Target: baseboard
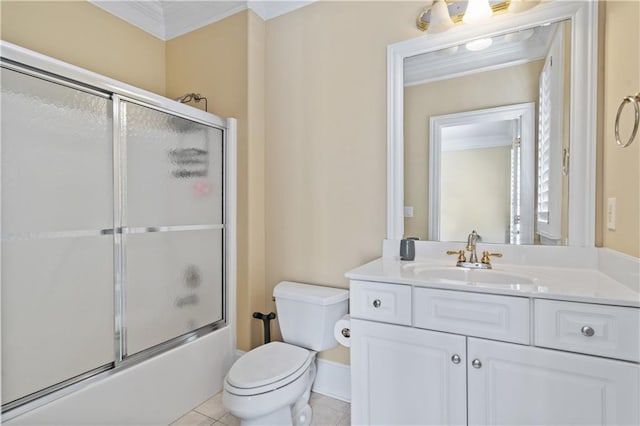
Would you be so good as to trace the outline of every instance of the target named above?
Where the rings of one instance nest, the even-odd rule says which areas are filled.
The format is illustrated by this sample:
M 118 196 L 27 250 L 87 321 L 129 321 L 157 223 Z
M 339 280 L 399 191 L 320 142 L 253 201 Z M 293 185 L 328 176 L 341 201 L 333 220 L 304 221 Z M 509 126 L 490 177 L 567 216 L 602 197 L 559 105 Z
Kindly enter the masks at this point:
M 351 366 L 323 359 L 317 359 L 317 375 L 312 390 L 318 393 L 350 403 L 350 367 Z
M 343 364 L 327 360 L 317 359 L 316 363 L 317 367 L 317 372 L 312 391 L 337 399 L 350 403 L 350 366 Z M 236 360 L 242 356 L 246 351 L 236 350 Z

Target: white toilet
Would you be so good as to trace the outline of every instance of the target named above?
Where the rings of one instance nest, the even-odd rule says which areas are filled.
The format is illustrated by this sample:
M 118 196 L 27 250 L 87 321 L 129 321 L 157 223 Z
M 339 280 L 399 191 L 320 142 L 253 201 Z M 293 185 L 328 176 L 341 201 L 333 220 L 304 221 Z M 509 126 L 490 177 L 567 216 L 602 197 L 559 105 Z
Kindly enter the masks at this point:
M 315 359 L 317 352 L 333 348 L 338 344 L 333 335 L 334 324 L 348 311 L 349 290 L 289 282 L 280 282 L 274 289 L 278 318 L 283 339 L 286 343 L 272 342 L 256 348 L 245 354 L 233 364 L 224 381 L 223 402 L 229 412 L 240 419 L 242 425 L 308 425 L 311 421 L 311 408 L 308 404 L 311 388 L 316 375 Z

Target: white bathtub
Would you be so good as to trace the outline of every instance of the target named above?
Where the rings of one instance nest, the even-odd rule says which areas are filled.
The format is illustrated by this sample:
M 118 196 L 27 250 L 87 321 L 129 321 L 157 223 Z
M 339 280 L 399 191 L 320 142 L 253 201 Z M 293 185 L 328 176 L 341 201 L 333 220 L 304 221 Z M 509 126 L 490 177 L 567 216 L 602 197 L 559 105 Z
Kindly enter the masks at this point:
M 234 360 L 235 352 L 235 338 L 232 327 L 227 326 L 141 363 L 100 379 L 93 379 L 89 385 L 81 385 L 80 389 L 13 418 L 3 423 L 9 425 L 77 425 L 98 424 L 121 425 L 167 425 L 221 390 L 224 377 Z

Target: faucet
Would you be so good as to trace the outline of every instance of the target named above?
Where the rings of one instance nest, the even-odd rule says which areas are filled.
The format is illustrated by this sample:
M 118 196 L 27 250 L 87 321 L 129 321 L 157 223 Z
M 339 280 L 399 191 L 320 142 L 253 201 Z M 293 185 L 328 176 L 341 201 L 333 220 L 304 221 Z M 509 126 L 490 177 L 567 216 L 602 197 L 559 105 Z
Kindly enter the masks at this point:
M 474 229 L 469 235 L 467 240 L 466 251 L 470 252 L 469 260 L 467 261 L 464 250 L 447 251 L 447 255 L 458 255 L 456 266 L 477 269 L 493 269 L 490 260 L 490 256 L 498 257 L 502 257 L 502 253 L 491 253 L 488 251 L 484 251 L 481 261 L 479 263 L 478 260 L 476 250 L 476 244 L 481 238 Z
M 478 263 L 476 251 L 476 244 L 480 237 L 474 229 L 469 235 L 468 237 L 466 249 L 468 251 L 471 253 L 469 260 L 470 263 Z

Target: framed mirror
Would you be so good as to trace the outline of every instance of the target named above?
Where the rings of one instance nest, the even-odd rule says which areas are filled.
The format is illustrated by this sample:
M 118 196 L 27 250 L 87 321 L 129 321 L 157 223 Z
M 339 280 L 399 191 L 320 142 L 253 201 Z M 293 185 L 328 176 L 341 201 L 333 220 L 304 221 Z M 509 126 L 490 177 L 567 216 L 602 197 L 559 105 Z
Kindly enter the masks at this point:
M 399 239 L 406 235 L 438 241 L 463 241 L 472 229 L 476 229 L 486 243 L 495 243 L 593 246 L 595 231 L 595 98 L 597 29 L 596 24 L 596 6 L 590 2 L 548 2 L 520 14 L 508 13 L 492 17 L 488 23 L 480 25 L 459 25 L 443 33 L 429 35 L 388 46 L 388 239 Z M 492 46 L 479 51 L 468 47 L 487 43 Z

